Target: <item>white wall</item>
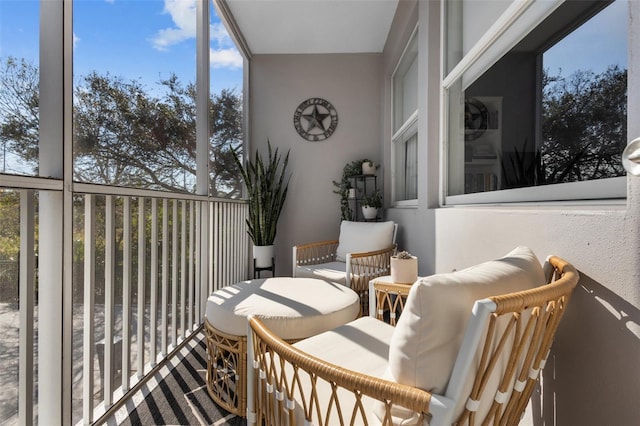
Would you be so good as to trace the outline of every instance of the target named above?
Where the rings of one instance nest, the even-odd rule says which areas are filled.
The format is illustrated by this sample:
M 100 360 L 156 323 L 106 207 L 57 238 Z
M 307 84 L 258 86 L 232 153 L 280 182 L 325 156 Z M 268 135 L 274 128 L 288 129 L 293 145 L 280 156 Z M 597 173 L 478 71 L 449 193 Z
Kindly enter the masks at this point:
M 436 269 L 440 272 L 458 269 L 504 255 L 516 245 L 526 245 L 532 248 L 541 260 L 552 253 L 573 262 L 582 276 L 559 331 L 544 374 L 545 398 L 541 401 L 534 399 L 538 411 L 540 403 L 546 424 L 568 425 L 635 424 L 639 419 L 640 382 L 638 374 L 628 374 L 637 369 L 640 353 L 639 269 L 640 251 L 638 232 L 638 218 L 624 205 L 618 206 L 581 207 L 577 206 L 488 207 L 442 208 L 436 212 Z M 529 418 L 528 424 L 542 424 Z
M 293 245 L 338 238 L 340 219 L 339 195 L 334 194 L 333 180 L 340 181 L 345 163 L 366 157 L 380 164 L 381 152 L 381 54 L 358 54 L 354 55 L 257 55 L 252 58 L 250 77 L 251 150 L 257 148 L 265 152 L 267 138 L 283 151 L 290 149 L 289 169 L 292 175 L 287 200 L 280 219 L 276 241 L 276 275 L 291 275 L 291 250 Z M 300 103 L 311 97 L 320 97 L 330 102 L 338 112 L 338 124 L 335 133 L 325 141 L 309 142 L 299 136 L 293 125 L 293 113 Z

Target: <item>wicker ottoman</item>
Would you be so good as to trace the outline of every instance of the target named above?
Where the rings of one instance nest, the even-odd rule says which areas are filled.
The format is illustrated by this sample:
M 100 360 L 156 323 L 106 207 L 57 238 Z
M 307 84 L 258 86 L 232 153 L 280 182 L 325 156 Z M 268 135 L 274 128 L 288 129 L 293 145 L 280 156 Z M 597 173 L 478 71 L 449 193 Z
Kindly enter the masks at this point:
M 207 388 L 214 401 L 229 412 L 246 417 L 246 382 L 247 378 L 246 369 L 247 316 L 253 314 L 258 316 L 284 340 L 295 341 L 327 331 L 351 321 L 359 315 L 359 296 L 349 288 L 342 285 L 311 278 L 291 278 L 277 277 L 244 281 L 216 291 L 208 298 L 205 317 L 205 330 L 207 338 Z

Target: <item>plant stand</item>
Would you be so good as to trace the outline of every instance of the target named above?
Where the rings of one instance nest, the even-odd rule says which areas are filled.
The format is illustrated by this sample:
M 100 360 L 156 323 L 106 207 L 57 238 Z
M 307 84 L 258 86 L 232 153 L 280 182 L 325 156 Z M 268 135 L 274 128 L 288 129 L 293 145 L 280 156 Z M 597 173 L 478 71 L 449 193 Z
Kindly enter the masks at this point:
M 256 267 L 256 261 L 255 257 L 253 260 L 254 278 L 261 278 L 260 273 L 262 271 L 271 271 L 273 277 L 274 275 L 275 277 L 275 258 L 271 258 L 272 261 L 271 266 L 263 267 Z
M 353 221 L 376 221 L 380 220 L 377 215 L 370 219 L 365 217 L 362 211 L 362 197 L 377 191 L 377 176 L 374 174 L 370 175 L 357 175 L 349 178 L 354 188 L 356 188 L 357 197 L 348 199 L 353 211 Z M 380 213 L 381 209 L 377 212 Z

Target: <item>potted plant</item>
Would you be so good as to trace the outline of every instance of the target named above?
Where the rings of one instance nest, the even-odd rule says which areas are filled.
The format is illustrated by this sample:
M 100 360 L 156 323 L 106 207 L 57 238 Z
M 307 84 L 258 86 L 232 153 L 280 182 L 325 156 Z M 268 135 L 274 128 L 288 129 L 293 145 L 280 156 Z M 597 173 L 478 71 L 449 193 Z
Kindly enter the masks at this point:
M 341 181 L 333 181 L 334 186 L 338 189 L 332 191 L 341 196 L 341 220 L 353 220 L 353 212 L 349 203 L 349 200 L 355 198 L 355 193 L 354 182 L 352 182 L 352 178 L 362 174 L 362 164 L 371 160 L 363 159 L 361 160 L 354 160 L 344 166 Z
M 361 167 L 361 173 L 364 175 L 373 175 L 376 173 L 376 169 L 379 167 L 375 162 L 368 160 L 363 160 Z
M 247 231 L 254 245 L 255 267 L 268 267 L 272 265 L 273 251 L 273 245 L 276 235 L 277 223 L 285 201 L 290 177 L 285 179 L 285 174 L 289 158 L 289 150 L 283 160 L 277 149 L 273 150 L 268 140 L 268 156 L 266 160 L 256 151 L 253 162 L 249 158 L 243 166 L 235 150 L 232 151 L 234 160 L 239 169 L 247 191 L 249 206 L 249 216 L 246 221 L 248 229 Z
M 369 194 L 365 194 L 362 198 L 361 202 L 362 208 L 362 212 L 365 219 L 373 219 L 377 217 L 378 209 L 382 207 L 382 196 L 381 192 L 377 190 Z
M 417 279 L 418 268 L 417 261 L 417 257 L 412 255 L 406 251 L 402 251 L 391 257 L 391 261 L 390 264 L 392 281 L 395 283 L 410 284 L 414 283 Z

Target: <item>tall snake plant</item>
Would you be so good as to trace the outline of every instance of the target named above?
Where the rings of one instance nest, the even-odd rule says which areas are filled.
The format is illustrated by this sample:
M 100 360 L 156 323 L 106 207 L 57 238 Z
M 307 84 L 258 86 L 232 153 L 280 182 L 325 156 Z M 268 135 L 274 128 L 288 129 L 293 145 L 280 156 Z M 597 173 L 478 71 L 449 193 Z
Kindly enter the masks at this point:
M 289 158 L 289 150 L 283 160 L 278 151 L 278 147 L 273 151 L 269 140 L 268 142 L 268 162 L 264 161 L 261 155 L 256 151 L 254 161 L 248 160 L 245 166 L 243 166 L 236 151 L 232 150 L 234 160 L 240 171 L 247 190 L 249 206 L 249 216 L 246 221 L 248 228 L 248 233 L 255 246 L 272 245 L 275 239 L 277 223 L 286 198 L 290 177 L 285 180 L 285 173 Z

